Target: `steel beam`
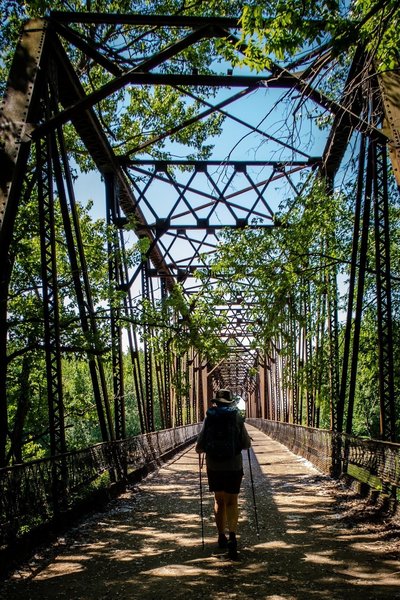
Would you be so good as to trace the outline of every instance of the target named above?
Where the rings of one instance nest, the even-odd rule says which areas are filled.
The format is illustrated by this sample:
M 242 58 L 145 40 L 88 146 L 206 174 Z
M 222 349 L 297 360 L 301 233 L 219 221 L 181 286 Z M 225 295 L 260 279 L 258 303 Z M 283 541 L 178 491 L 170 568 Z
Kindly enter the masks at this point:
M 348 290 L 347 314 L 344 335 L 342 366 L 339 395 L 339 400 L 336 409 L 336 425 L 338 433 L 343 431 L 345 406 L 347 394 L 348 379 L 352 337 L 354 301 L 356 292 L 356 284 L 357 266 L 359 246 L 359 240 L 361 221 L 361 213 L 363 205 L 364 180 L 365 174 L 366 148 L 366 137 L 362 135 L 359 149 L 358 170 L 357 185 L 355 198 L 352 248 Z
M 144 381 L 146 397 L 145 402 L 145 414 L 146 430 L 147 432 L 154 431 L 154 404 L 153 381 L 153 363 L 152 352 L 149 339 L 151 330 L 150 325 L 146 323 L 143 326 L 143 335 L 144 339 L 143 343 L 144 363 Z M 147 274 L 148 262 L 144 262 L 141 266 L 142 297 L 144 302 L 145 301 L 152 304 L 153 300 L 150 285 L 150 280 Z
M 173 426 L 173 418 L 171 406 L 171 361 L 168 341 L 166 339 L 163 344 L 163 349 L 164 357 L 162 366 L 164 386 L 164 392 L 165 420 L 165 425 L 168 429 Z M 168 293 L 164 278 L 160 279 L 161 294 L 162 300 L 166 301 Z M 147 276 L 150 276 L 149 272 Z
M 60 130 L 58 137 L 62 158 L 61 164 L 55 136 L 52 135 L 54 173 L 57 184 L 57 190 L 59 198 L 69 258 L 81 325 L 82 331 L 88 345 L 87 350 L 89 371 L 91 378 L 94 397 L 103 441 L 114 439 L 114 430 L 109 408 L 107 387 L 104 383 L 105 379 L 102 362 L 96 356 L 96 350 L 93 346 L 93 340 L 97 339 L 98 331 L 94 313 L 94 308 L 88 276 L 86 261 L 80 229 L 79 218 L 76 209 L 72 183 L 62 132 Z M 63 177 L 65 177 L 67 186 L 70 206 L 69 210 Z
M 359 346 L 361 330 L 361 320 L 362 316 L 366 269 L 369 240 L 369 235 L 371 212 L 372 192 L 374 167 L 373 163 L 374 159 L 374 143 L 370 141 L 367 150 L 367 156 L 366 175 L 364 189 L 364 196 L 362 210 L 362 225 L 360 238 L 359 255 L 356 302 L 354 314 L 354 326 L 350 374 L 347 411 L 346 430 L 346 434 L 352 434 L 352 428 L 357 375 Z
M 125 25 L 132 25 L 158 27 L 175 27 L 182 28 L 186 27 L 190 28 L 197 27 L 211 27 L 217 25 L 234 29 L 240 28 L 239 18 L 233 17 L 210 17 L 178 15 L 156 15 L 138 14 L 132 13 L 128 14 L 91 12 L 86 12 L 50 11 L 50 19 L 62 23 L 96 24 Z
M 321 172 L 328 181 L 333 181 L 341 163 L 348 144 L 353 133 L 354 129 L 350 116 L 351 114 L 364 115 L 363 107 L 364 101 L 362 86 L 360 84 L 363 70 L 365 67 L 365 52 L 363 47 L 359 46 L 356 50 L 344 88 L 341 101 L 341 105 L 349 109 L 349 113 L 341 111 L 336 114 L 326 143 L 321 164 Z
M 380 434 L 382 439 L 386 441 L 396 441 L 394 369 L 393 348 L 393 334 L 391 288 L 390 249 L 387 162 L 386 147 L 374 143 L 374 170 L 373 193 L 376 273 L 378 337 L 379 374 L 380 418 Z
M 298 332 L 299 332 L 299 327 L 294 318 L 292 306 L 293 306 L 294 298 L 292 297 L 290 302 L 289 311 L 289 329 L 291 341 L 290 352 L 290 370 L 291 392 L 291 417 L 294 424 L 299 424 L 299 387 L 297 379 L 298 377 L 298 358 L 296 349 Z
M 304 330 L 305 357 L 306 371 L 306 382 L 307 390 L 306 388 L 307 408 L 307 421 L 306 423 L 308 427 L 314 427 L 315 406 L 314 387 L 313 360 L 314 362 L 311 334 L 311 323 L 312 319 L 310 302 L 311 304 L 311 294 L 310 285 L 308 282 L 308 286 L 304 293 L 303 298 L 304 321 L 305 325 Z
M 36 144 L 36 154 L 38 179 L 39 207 L 43 292 L 44 330 L 47 380 L 47 396 L 49 407 L 49 414 L 51 449 L 52 456 L 66 452 L 64 421 L 64 412 L 62 392 L 59 311 L 57 272 L 56 241 L 54 207 L 53 173 L 51 162 L 51 154 L 52 150 L 49 139 L 45 139 Z
M 117 440 L 124 439 L 126 435 L 125 410 L 125 398 L 123 364 L 122 331 L 120 322 L 121 316 L 121 305 L 110 300 L 110 316 L 112 377 L 113 381 L 114 407 L 115 436 Z M 120 262 L 121 258 L 121 253 L 119 245 L 118 232 L 115 228 L 108 243 L 109 275 L 110 287 L 113 293 L 120 288 L 122 271 Z M 113 226 L 115 218 L 117 217 L 118 206 L 114 175 L 111 173 L 107 173 L 105 178 L 107 222 L 109 226 Z
M 155 67 L 160 65 L 202 39 L 209 37 L 209 31 L 207 27 L 197 29 L 178 41 L 171 44 L 153 56 L 146 59 L 136 66 L 127 72 L 103 85 L 102 87 L 89 94 L 84 94 L 80 99 L 69 105 L 61 112 L 50 119 L 36 129 L 35 135 L 42 136 L 56 127 L 66 123 L 74 118 L 81 113 L 93 108 L 93 106 L 134 81 L 134 77 L 139 73 L 146 72 Z
M 42 20 L 35 20 L 25 26 L 15 52 L 6 87 L 6 92 L 0 111 L 0 466 L 5 465 L 8 424 L 6 377 L 7 369 L 7 312 L 9 285 L 12 267 L 12 262 L 9 252 L 19 200 L 23 184 L 31 143 L 32 124 L 36 122 L 39 112 L 39 104 L 41 73 L 39 69 L 44 51 L 47 24 Z
M 137 204 L 129 182 L 121 168 L 115 155 L 104 133 L 101 125 L 93 110 L 89 109 L 74 115 L 72 122 L 78 134 L 88 150 L 99 171 L 103 176 L 107 173 L 113 172 L 119 191 L 119 203 L 126 216 L 133 218 L 134 223 L 146 224 L 146 219 Z M 85 93 L 77 75 L 58 39 L 54 37 L 52 41 L 52 53 L 58 65 L 59 80 L 64 82 L 59 91 L 60 101 L 63 106 L 69 106 L 85 97 Z M 145 234 L 149 239 L 152 246 L 150 258 L 154 266 L 165 274 L 168 288 L 174 286 L 174 279 L 169 273 L 163 253 L 159 250 L 152 235 L 150 231 Z
M 278 160 L 251 160 L 247 161 L 235 160 L 217 161 L 219 160 L 175 160 L 137 159 L 129 160 L 122 157 L 120 159 L 121 163 L 127 166 L 137 167 L 144 166 L 153 166 L 156 172 L 167 171 L 169 166 L 175 166 L 186 167 L 193 166 L 197 171 L 205 172 L 208 167 L 232 167 L 241 172 L 246 172 L 246 167 L 258 167 L 263 168 L 268 167 L 272 167 L 278 170 L 299 166 L 304 167 L 313 167 L 321 163 L 321 157 L 317 156 L 312 156 L 302 160 L 290 160 L 286 161 Z
M 15 216 L 17 211 L 19 194 L 21 190 L 24 175 L 31 144 L 31 135 L 39 115 L 40 75 L 45 69 L 40 70 L 46 36 L 47 25 L 45 21 L 38 19 L 29 22 L 24 28 L 15 53 L 6 87 L 6 92 L 0 113 L 0 241 L 1 263 L 5 257 L 12 233 Z
M 381 143 L 386 143 L 388 138 L 382 131 L 356 114 L 352 107 L 348 107 L 341 104 L 314 88 L 307 80 L 303 78 L 301 73 L 293 73 L 289 70 L 276 64 L 271 61 L 269 71 L 278 78 L 291 79 L 294 89 L 296 89 L 306 98 L 311 100 L 337 117 L 344 117 L 351 127 L 359 131 L 368 135 L 373 139 Z M 225 29 L 224 33 L 227 40 L 231 40 L 240 50 L 240 40 Z M 242 45 L 241 51 L 245 52 L 246 46 Z
M 385 120 L 383 124 L 384 130 L 389 138 L 388 146 L 394 174 L 396 178 L 397 184 L 400 188 L 400 74 L 399 70 L 394 70 L 379 74 L 378 79 L 380 87 L 385 115 Z

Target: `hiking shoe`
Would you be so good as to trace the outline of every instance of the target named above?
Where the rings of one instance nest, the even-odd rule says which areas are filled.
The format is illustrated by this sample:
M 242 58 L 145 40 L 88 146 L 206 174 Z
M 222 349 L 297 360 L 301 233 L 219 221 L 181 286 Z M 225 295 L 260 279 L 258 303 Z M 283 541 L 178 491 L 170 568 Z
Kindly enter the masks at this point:
M 225 534 L 221 533 L 218 537 L 218 547 L 221 548 L 227 548 L 228 546 L 228 540 Z
M 231 539 L 227 542 L 228 554 L 228 558 L 235 560 L 238 558 L 237 545 L 237 540 L 235 539 Z

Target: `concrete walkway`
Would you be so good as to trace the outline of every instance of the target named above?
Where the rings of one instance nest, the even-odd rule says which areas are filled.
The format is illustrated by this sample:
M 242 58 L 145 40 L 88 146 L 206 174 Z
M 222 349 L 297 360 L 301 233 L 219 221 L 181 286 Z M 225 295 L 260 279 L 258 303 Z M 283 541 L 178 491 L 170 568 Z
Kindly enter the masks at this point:
M 211 494 L 207 491 L 206 478 L 203 471 L 204 549 L 201 540 L 198 458 L 192 448 L 162 467 L 159 471 L 111 503 L 107 511 L 93 515 L 80 523 L 55 545 L 0 585 L 0 600 L 96 600 L 109 599 L 174 600 L 227 599 L 304 600 L 350 600 L 400 599 L 400 562 L 394 551 L 390 552 L 373 530 L 344 528 L 338 516 L 332 483 L 309 464 L 257 430 L 247 426 L 253 439 L 252 464 L 260 537 L 256 532 L 253 499 L 247 457 L 245 452 L 245 477 L 240 501 L 241 513 L 239 526 L 240 560 L 232 563 L 217 549 Z

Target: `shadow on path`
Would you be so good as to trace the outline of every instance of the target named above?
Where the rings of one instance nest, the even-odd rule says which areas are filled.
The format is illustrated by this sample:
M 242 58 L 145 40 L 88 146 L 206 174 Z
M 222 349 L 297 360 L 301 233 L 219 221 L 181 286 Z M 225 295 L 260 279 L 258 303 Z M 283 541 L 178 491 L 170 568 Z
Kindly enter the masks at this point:
M 195 600 L 209 596 L 214 600 L 230 599 L 301 600 L 323 599 L 336 600 L 400 599 L 400 564 L 397 556 L 386 554 L 375 534 L 344 529 L 338 520 L 331 483 L 315 469 L 258 430 L 248 427 L 253 439 L 251 458 L 260 534 L 257 538 L 251 483 L 246 454 L 243 492 L 240 497 L 240 561 L 232 562 L 217 550 L 211 495 L 207 490 L 205 471 L 203 475 L 204 550 L 201 539 L 198 458 L 192 448 L 110 504 L 107 511 L 88 517 L 69 533 L 58 552 L 46 561 L 33 561 L 0 586 L 0 600 L 53 600 L 152 599 Z

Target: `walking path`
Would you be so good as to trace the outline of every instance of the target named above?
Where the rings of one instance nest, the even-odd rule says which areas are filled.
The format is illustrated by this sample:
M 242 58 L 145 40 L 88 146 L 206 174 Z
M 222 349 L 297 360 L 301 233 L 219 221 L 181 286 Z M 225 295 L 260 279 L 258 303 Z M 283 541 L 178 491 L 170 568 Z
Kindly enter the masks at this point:
M 400 563 L 395 544 L 384 543 L 375 527 L 349 527 L 341 520 L 334 494 L 335 486 L 308 463 L 256 429 L 247 426 L 253 439 L 252 466 L 260 535 L 258 539 L 248 463 L 245 455 L 245 476 L 240 500 L 241 516 L 239 526 L 240 561 L 232 562 L 217 548 L 211 496 L 207 489 L 205 473 L 203 471 L 204 549 L 202 545 L 199 493 L 198 457 L 192 448 L 166 464 L 158 471 L 111 503 L 107 510 L 84 519 L 52 548 L 13 574 L 6 582 L 0 583 L 0 600 L 101 600 L 105 599 L 176 600 L 197 600 L 208 598 L 215 600 L 348 600 L 400 599 Z

